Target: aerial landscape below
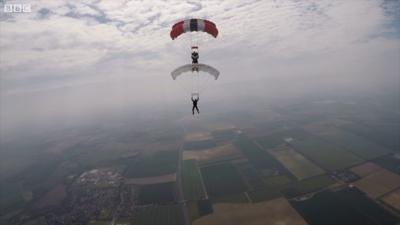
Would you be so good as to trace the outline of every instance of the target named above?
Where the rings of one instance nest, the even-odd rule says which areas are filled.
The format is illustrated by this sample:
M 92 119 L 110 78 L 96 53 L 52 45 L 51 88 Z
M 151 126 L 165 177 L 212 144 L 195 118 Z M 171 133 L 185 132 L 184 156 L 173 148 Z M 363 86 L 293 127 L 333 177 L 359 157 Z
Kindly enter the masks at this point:
M 118 126 L 118 133 L 115 132 L 115 121 L 106 121 L 102 124 L 56 131 L 41 137 L 30 136 L 24 137 L 24 142 L 7 142 L 2 145 L 3 154 L 8 154 L 8 160 L 20 161 L 29 153 L 23 151 L 28 145 L 33 158 L 25 159 L 25 169 L 9 168 L 16 171 L 13 175 L 2 173 L 2 194 L 2 206 L 3 218 L 14 224 L 183 224 L 336 224 L 397 224 L 399 220 L 400 161 L 399 140 L 391 134 L 396 112 L 383 105 L 375 105 L 373 100 L 346 97 L 333 99 L 312 99 L 299 105 L 290 103 L 261 111 L 231 111 L 227 113 L 215 105 L 216 114 L 206 114 L 194 122 L 189 115 L 168 115 L 168 123 L 154 123 L 150 120 L 140 126 L 127 123 Z M 386 132 L 387 136 L 378 136 L 375 132 Z M 311 114 L 319 119 L 310 120 Z M 153 132 L 160 134 L 152 136 Z

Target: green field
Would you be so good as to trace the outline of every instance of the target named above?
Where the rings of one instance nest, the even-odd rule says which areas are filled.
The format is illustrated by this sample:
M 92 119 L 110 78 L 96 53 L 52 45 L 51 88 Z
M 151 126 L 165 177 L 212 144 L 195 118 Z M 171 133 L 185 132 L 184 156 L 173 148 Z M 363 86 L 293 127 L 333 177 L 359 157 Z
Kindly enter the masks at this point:
M 391 151 L 360 136 L 338 129 L 333 128 L 329 128 L 329 132 L 318 132 L 314 134 L 333 144 L 336 144 L 341 147 L 354 153 L 362 158 L 367 160 L 371 159 L 376 158 L 383 155 L 389 154 Z
M 329 191 L 329 190 L 318 193 L 311 198 L 303 201 L 291 201 L 291 205 L 297 210 L 310 225 L 322 224 L 327 225 L 351 224 L 376 225 L 380 224 L 391 225 L 398 224 L 398 219 L 375 202 L 370 199 L 362 192 L 355 188 L 348 188 L 335 192 Z
M 275 156 L 277 160 L 281 162 L 281 164 L 285 166 L 297 179 L 301 180 L 310 177 L 322 174 L 325 172 L 320 168 L 311 162 L 303 156 L 289 147 L 283 146 L 284 147 L 279 147 L 279 149 L 273 150 L 269 150 L 270 153 Z
M 333 145 L 332 144 L 316 138 L 309 137 L 303 140 L 295 140 L 291 142 L 291 146 L 293 146 L 295 150 L 299 151 L 309 159 L 316 163 L 321 167 L 331 171 L 346 168 L 359 163 L 363 162 L 363 160 L 350 152 L 341 149 Z
M 163 204 L 173 202 L 175 198 L 175 194 L 176 190 L 174 181 L 169 183 L 165 183 L 148 185 L 143 186 L 140 188 L 138 200 L 141 205 L 154 204 Z
M 1 182 L 0 185 L 1 189 L 0 194 L 0 209 L 1 215 L 3 215 L 16 209 L 24 207 L 27 203 L 23 198 L 21 191 L 20 185 L 16 184 L 9 184 Z
M 279 145 L 284 143 L 284 141 L 280 136 L 278 137 L 273 135 L 269 135 L 269 136 L 262 137 L 254 139 L 265 149 L 268 149 L 273 148 Z
M 176 172 L 177 160 L 177 151 L 161 151 L 149 156 L 141 156 L 136 158 L 129 164 L 125 174 L 126 177 L 131 178 L 138 178 L 154 176 L 159 176 Z
M 393 125 L 389 124 L 387 125 L 381 124 L 365 123 L 367 124 L 357 122 L 347 125 L 341 126 L 341 128 L 360 136 L 361 136 L 367 139 L 383 146 L 393 151 L 400 152 L 400 142 L 398 134 L 400 133 L 400 125 Z
M 181 206 L 177 205 L 165 205 L 163 206 L 152 206 L 138 209 L 137 213 L 133 220 L 133 225 L 161 225 L 159 224 L 166 225 L 180 225 L 184 224 Z
M 251 140 L 247 138 L 241 138 L 241 139 L 235 142 L 235 144 L 241 151 L 249 160 L 252 165 L 257 169 L 279 168 L 283 168 L 282 167 L 277 160 L 268 153 L 259 147 Z
M 287 186 L 289 183 L 293 182 L 290 178 L 286 176 L 281 175 L 279 176 L 274 176 L 266 178 L 263 181 L 267 188 L 274 188 L 281 189 Z
M 277 198 L 282 197 L 282 194 L 278 189 L 274 188 L 267 188 L 267 189 L 248 192 L 248 195 L 252 202 L 256 203 L 257 202 L 268 201 Z
M 308 135 L 304 130 L 300 129 L 290 129 L 288 130 L 282 131 L 274 133 L 273 134 L 258 138 L 255 139 L 264 149 L 268 149 L 273 148 L 281 144 L 285 143 L 284 139 L 287 138 L 292 138 L 296 140 L 300 140 L 305 138 L 309 136 Z
M 190 217 L 191 217 L 191 221 L 193 221 L 196 219 L 201 217 L 212 213 L 213 211 L 212 203 L 211 201 L 207 199 L 208 200 L 204 200 L 188 201 L 186 203 L 189 213 Z
M 400 174 L 400 158 L 397 157 L 393 155 L 387 155 L 378 158 L 374 160 L 374 162 L 383 167 L 395 173 Z
M 231 195 L 238 194 L 242 192 L 246 191 L 246 187 L 237 171 L 231 163 L 224 163 L 213 166 L 210 166 L 201 168 L 201 171 L 208 195 L 212 198 L 222 197 L 227 195 Z
M 226 195 L 222 197 L 217 198 L 213 198 L 212 201 L 215 203 L 247 203 L 250 201 L 244 192 L 242 193 L 231 195 Z
M 203 190 L 202 179 L 200 172 L 197 166 L 196 160 L 185 160 L 183 163 L 182 179 L 183 183 L 183 188 L 184 196 L 185 200 L 195 200 L 204 199 L 205 197 L 205 190 Z
M 268 201 L 282 196 L 281 190 L 288 186 L 292 181 L 289 177 L 282 175 L 278 175 L 280 176 L 274 176 L 263 179 L 263 182 L 266 186 L 262 189 L 257 190 L 248 192 L 247 193 L 252 202 L 255 202 Z
M 62 183 L 65 179 L 66 174 L 60 174 L 57 168 L 59 167 L 60 161 L 53 160 L 55 161 L 46 161 L 32 165 L 23 170 L 19 173 L 14 176 L 4 180 L 0 182 L 0 214 L 5 214 L 14 210 L 19 209 L 39 199 L 58 184 Z M 32 192 L 32 198 L 28 200 L 23 198 L 23 192 Z
M 223 130 L 215 130 L 211 132 L 212 136 L 218 141 L 226 141 L 234 139 L 237 137 L 237 134 L 235 130 L 233 129 L 225 129 Z
M 314 177 L 301 181 L 294 183 L 288 184 L 282 191 L 282 192 L 286 197 L 291 198 L 308 193 L 316 191 L 335 183 L 336 182 L 327 175 L 322 175 L 320 176 Z

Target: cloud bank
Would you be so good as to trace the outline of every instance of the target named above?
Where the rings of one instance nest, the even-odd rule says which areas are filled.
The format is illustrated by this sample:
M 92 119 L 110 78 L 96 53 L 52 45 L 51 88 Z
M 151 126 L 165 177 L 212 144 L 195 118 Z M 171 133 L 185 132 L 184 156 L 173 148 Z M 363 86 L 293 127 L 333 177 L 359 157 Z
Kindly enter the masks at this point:
M 162 101 L 175 91 L 169 72 L 176 67 L 189 62 L 187 49 L 179 47 L 179 40 L 173 42 L 169 36 L 170 27 L 179 20 L 193 17 L 210 19 L 216 23 L 220 31 L 220 36 L 201 49 L 201 61 L 214 66 L 222 72 L 214 93 L 220 92 L 221 96 L 233 95 L 239 89 L 252 90 L 251 81 L 264 85 L 266 89 L 285 92 L 301 86 L 305 90 L 318 86 L 335 88 L 379 85 L 383 83 L 395 84 L 399 82 L 400 39 L 400 1 L 362 0 L 343 1 L 325 0 L 306 0 L 302 1 L 288 0 L 204 0 L 200 1 L 164 0 L 123 0 L 119 1 L 99 0 L 37 0 L 21 2 L 31 4 L 32 13 L 0 13 L 0 96 L 3 104 L 10 105 L 15 102 L 12 96 L 32 96 L 39 92 L 54 96 L 54 100 L 36 98 L 34 103 L 24 99 L 32 111 L 44 109 L 52 102 L 68 103 L 63 109 L 78 110 L 98 100 L 123 104 L 127 101 L 152 102 Z M 8 106 L 7 116 L 16 110 Z M 21 3 L 7 0 L 2 4 Z M 250 83 L 245 88 L 243 83 Z

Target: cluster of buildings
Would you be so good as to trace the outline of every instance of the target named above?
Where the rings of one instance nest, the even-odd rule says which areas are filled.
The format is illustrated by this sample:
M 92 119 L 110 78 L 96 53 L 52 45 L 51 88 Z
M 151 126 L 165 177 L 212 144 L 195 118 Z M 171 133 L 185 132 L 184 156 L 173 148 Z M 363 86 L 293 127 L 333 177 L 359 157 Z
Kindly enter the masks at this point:
M 350 183 L 355 181 L 359 179 L 360 177 L 353 173 L 349 171 L 343 170 L 345 171 L 334 171 L 330 174 L 332 178 L 334 178 L 338 180 L 340 180 L 346 183 Z
M 120 184 L 123 178 L 121 174 L 120 168 L 105 168 L 103 169 L 94 169 L 85 172 L 80 175 L 75 182 L 75 185 L 82 186 L 87 186 L 99 188 L 104 187 L 118 187 Z
M 95 169 L 82 173 L 67 190 L 67 196 L 61 204 L 57 206 L 41 209 L 30 210 L 13 219 L 10 224 L 39 225 L 85 225 L 92 221 L 112 221 L 121 218 L 131 218 L 134 214 L 136 198 L 135 189 L 131 186 L 123 184 L 123 178 L 121 173 L 121 169 L 115 168 L 107 168 L 103 169 Z

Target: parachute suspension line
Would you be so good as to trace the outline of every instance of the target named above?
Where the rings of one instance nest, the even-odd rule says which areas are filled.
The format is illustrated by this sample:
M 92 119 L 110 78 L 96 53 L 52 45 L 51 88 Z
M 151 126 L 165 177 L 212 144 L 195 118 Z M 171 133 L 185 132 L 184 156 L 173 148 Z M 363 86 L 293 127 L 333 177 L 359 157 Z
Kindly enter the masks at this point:
M 191 81 L 192 79 L 191 84 L 192 88 L 192 92 L 193 94 L 196 90 L 195 89 L 195 84 L 194 79 L 195 73 L 193 70 L 192 72 Z
M 192 86 L 193 84 L 192 94 L 193 96 L 193 94 L 198 96 L 200 91 L 199 84 L 200 81 L 199 80 L 200 75 L 198 70 L 194 70 L 196 71 L 193 71 L 192 78 Z
M 199 80 L 199 75 L 200 75 L 198 71 L 196 71 L 195 75 L 195 79 L 196 91 L 198 94 L 199 90 L 199 82 L 198 84 Z

